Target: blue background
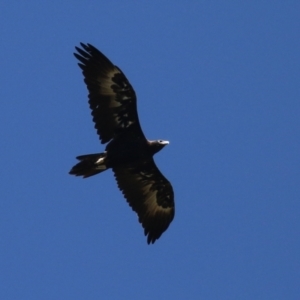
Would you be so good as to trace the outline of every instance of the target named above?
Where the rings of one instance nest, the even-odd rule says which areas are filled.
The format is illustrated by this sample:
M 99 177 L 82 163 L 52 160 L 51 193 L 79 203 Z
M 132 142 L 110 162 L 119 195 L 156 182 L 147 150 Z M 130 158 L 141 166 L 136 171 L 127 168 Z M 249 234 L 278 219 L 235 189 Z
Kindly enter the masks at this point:
M 300 1 L 188 1 L 109 1 L 68 1 L 2 1 L 0 12 L 1 53 L 0 58 L 1 139 L 0 234 L 0 299 L 266 299 L 300 299 L 300 183 L 300 84 L 300 28 Z M 79 42 L 92 43 L 124 71 L 137 93 L 139 118 L 148 139 L 169 139 L 171 144 L 155 157 L 158 166 L 175 187 L 176 215 L 170 227 L 154 245 L 148 246 L 141 227 L 117 188 L 111 171 L 85 180 L 68 175 L 77 155 L 103 151 L 94 129 L 87 102 L 87 92 L 80 70 L 72 53 Z

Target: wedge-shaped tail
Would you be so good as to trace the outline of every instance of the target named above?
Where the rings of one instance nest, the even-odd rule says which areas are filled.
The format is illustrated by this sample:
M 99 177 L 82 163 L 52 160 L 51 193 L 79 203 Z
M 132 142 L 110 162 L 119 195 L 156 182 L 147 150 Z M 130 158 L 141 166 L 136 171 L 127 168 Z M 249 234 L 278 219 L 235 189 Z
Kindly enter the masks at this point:
M 69 174 L 71 174 L 77 176 L 83 176 L 83 178 L 86 178 L 95 175 L 104 171 L 107 169 L 106 162 L 106 152 L 103 153 L 93 154 L 84 155 L 76 157 L 80 162 L 75 165 L 70 171 Z

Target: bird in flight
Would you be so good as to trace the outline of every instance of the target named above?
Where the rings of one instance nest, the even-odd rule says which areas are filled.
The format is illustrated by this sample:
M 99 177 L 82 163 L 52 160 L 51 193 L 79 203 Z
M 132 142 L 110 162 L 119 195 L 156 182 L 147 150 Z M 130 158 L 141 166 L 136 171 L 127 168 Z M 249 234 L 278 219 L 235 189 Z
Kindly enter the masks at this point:
M 76 176 L 89 177 L 111 168 L 113 172 L 119 188 L 133 210 L 137 213 L 139 221 L 143 226 L 148 245 L 155 242 L 169 226 L 174 217 L 174 192 L 170 183 L 157 168 L 153 158 L 154 154 L 170 143 L 163 140 L 148 140 L 144 135 L 139 122 L 137 110 L 137 101 L 135 92 L 124 73 L 96 48 L 90 44 L 81 44 L 81 48 L 75 47 L 78 52 L 73 54 L 79 60 L 78 64 L 82 71 L 88 91 L 89 104 L 94 123 L 101 143 L 106 145 L 105 151 L 101 153 L 83 155 L 76 157 L 79 161 L 69 173 Z

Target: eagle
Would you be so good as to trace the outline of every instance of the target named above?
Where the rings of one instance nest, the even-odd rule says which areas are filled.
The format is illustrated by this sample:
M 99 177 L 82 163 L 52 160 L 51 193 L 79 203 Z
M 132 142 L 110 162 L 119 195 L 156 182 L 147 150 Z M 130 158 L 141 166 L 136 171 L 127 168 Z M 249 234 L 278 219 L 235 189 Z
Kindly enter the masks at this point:
M 101 153 L 83 155 L 76 157 L 79 162 L 70 170 L 69 174 L 86 178 L 102 172 L 108 169 L 112 169 L 118 186 L 131 208 L 137 215 L 139 221 L 143 227 L 148 244 L 154 243 L 169 226 L 173 219 L 175 212 L 173 187 L 160 171 L 154 161 L 153 156 L 170 142 L 163 140 L 148 140 L 142 131 L 137 112 L 137 100 L 135 92 L 124 73 L 96 48 L 90 44 L 80 43 L 81 47 L 75 47 L 77 52 L 73 55 L 78 59 L 88 91 L 89 105 L 94 124 L 101 143 L 106 144 L 105 151 Z

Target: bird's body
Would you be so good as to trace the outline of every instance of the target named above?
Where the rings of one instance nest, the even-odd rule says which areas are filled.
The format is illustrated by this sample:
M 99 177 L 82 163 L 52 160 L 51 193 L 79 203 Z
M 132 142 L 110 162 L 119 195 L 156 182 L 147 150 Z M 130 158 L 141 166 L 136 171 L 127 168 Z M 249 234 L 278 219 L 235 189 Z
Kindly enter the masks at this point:
M 136 105 L 136 98 L 135 93 L 129 82 L 120 69 L 112 64 L 103 54 L 90 44 L 80 44 L 84 50 L 76 47 L 77 51 L 74 55 L 80 61 L 79 65 L 82 70 L 89 93 L 89 103 L 96 129 L 102 143 L 106 145 L 105 152 L 78 156 L 79 162 L 71 169 L 70 174 L 86 177 L 92 176 L 111 168 L 114 173 L 119 187 L 133 210 L 137 213 L 144 228 L 148 243 L 154 243 L 168 227 L 174 216 L 174 199 L 173 188 L 167 179 L 163 176 L 154 163 L 153 156 L 170 142 L 160 140 L 150 141 L 145 138 L 139 123 Z

